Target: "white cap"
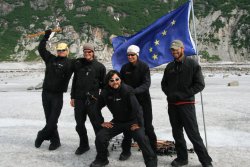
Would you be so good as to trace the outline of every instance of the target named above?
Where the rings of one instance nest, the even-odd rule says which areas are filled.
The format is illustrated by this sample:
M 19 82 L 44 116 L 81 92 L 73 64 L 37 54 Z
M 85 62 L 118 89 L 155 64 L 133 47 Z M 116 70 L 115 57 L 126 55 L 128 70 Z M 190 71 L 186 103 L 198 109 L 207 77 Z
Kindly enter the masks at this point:
M 127 49 L 127 53 L 134 53 L 138 55 L 136 56 L 139 56 L 140 48 L 138 46 L 134 45 L 130 45 Z

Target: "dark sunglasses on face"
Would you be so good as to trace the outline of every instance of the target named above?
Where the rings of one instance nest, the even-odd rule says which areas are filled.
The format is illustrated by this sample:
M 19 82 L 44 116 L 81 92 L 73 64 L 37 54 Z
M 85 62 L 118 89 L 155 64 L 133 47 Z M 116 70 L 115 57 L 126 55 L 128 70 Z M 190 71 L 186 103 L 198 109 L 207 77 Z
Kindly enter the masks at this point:
M 120 79 L 121 78 L 117 78 L 113 79 L 108 80 L 112 83 L 115 81 L 119 81 Z
M 84 51 L 83 50 L 84 54 L 88 53 L 92 53 L 92 51 Z
M 129 57 L 130 56 L 136 56 L 136 54 L 128 54 L 127 56 Z
M 57 52 L 63 52 L 67 50 L 64 49 L 62 50 L 57 50 Z

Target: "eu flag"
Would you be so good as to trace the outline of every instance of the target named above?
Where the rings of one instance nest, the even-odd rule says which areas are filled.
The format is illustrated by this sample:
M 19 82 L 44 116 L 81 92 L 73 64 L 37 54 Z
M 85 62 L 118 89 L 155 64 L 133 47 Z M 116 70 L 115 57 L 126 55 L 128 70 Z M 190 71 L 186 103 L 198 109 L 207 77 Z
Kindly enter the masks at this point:
M 156 21 L 152 24 L 135 34 L 128 37 L 123 36 L 119 36 L 112 39 L 112 43 L 114 50 L 112 58 L 112 64 L 114 69 L 119 70 L 121 69 L 122 65 L 128 62 L 127 57 L 126 51 L 129 46 L 133 44 L 140 47 L 140 51 L 139 58 L 143 61 L 148 64 L 150 68 L 152 68 L 171 61 L 174 60 L 169 49 L 172 41 L 176 39 L 180 40 L 184 43 L 185 49 L 185 56 L 196 55 L 196 49 L 189 30 L 189 18 L 191 7 L 191 2 L 189 1 L 184 4 L 175 10 L 165 15 Z

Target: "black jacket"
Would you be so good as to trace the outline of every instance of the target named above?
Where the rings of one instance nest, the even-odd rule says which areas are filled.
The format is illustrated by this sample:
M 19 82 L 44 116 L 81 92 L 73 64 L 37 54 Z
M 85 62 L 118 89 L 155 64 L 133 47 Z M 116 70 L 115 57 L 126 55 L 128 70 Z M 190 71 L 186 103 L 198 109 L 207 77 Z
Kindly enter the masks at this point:
M 121 71 L 120 70 L 122 80 L 127 84 L 134 88 L 134 92 L 139 102 L 140 103 L 141 103 L 146 99 L 150 99 L 149 89 L 151 83 L 150 72 L 149 68 L 147 64 L 139 60 L 138 60 L 136 64 L 134 66 L 132 63 L 128 63 L 122 66 Z M 145 98 L 145 97 L 149 97 L 149 98 Z
M 123 83 L 122 82 L 120 88 L 116 89 L 113 89 L 108 86 L 104 88 L 99 97 L 98 100 L 97 107 L 98 105 L 98 110 L 100 110 L 104 107 L 107 106 L 113 116 L 113 118 L 112 122 L 117 123 L 137 123 L 141 126 L 143 126 L 143 115 L 141 107 L 138 102 L 135 96 L 132 92 L 132 88 L 129 86 Z
M 205 86 L 204 79 L 202 74 L 200 65 L 194 60 L 193 59 L 188 57 L 184 57 L 182 62 L 172 61 L 174 62 L 169 63 L 165 69 L 163 78 L 161 82 L 162 91 L 167 95 L 167 98 L 168 102 L 172 103 L 181 102 L 187 102 L 194 101 L 195 99 L 194 95 L 199 92 L 203 90 Z
M 45 39 L 42 39 L 38 47 L 38 52 L 39 50 L 40 55 L 44 61 L 46 66 L 45 76 L 43 84 L 43 90 L 49 92 L 55 93 L 59 93 L 66 92 L 67 90 L 69 81 L 73 71 L 72 68 L 72 60 L 71 60 L 66 57 L 62 57 L 56 56 L 52 54 L 48 51 L 46 49 L 46 43 L 47 39 L 43 38 Z
M 106 69 L 104 65 L 94 59 L 93 61 L 88 61 L 87 62 L 85 58 L 80 58 L 75 61 L 74 66 L 74 75 L 72 84 L 71 95 L 71 99 L 85 99 L 88 93 L 96 97 L 98 97 L 100 88 L 101 89 L 103 89 L 104 85 L 104 80 L 106 73 Z

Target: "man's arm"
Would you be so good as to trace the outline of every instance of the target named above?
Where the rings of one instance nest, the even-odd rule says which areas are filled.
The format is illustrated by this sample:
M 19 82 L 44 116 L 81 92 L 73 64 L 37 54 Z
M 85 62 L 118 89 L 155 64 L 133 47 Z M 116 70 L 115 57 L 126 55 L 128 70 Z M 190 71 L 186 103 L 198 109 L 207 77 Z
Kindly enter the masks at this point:
M 39 53 L 43 60 L 47 63 L 50 59 L 50 58 L 55 57 L 54 55 L 49 52 L 46 48 L 46 42 L 47 42 L 49 37 L 51 33 L 51 30 L 47 30 L 46 29 L 45 34 L 43 38 L 40 42 L 38 48 Z
M 135 114 L 136 113 L 137 120 L 140 127 L 143 127 L 144 125 L 143 112 L 139 103 L 136 97 L 133 93 L 130 93 L 130 99 L 132 110 Z
M 151 80 L 149 67 L 147 67 L 149 66 L 145 67 L 144 73 L 141 75 L 143 75 L 143 79 L 142 83 L 138 88 L 137 86 L 134 90 L 135 94 L 143 93 L 144 92 L 148 91 L 151 84 Z
M 76 82 L 77 78 L 76 71 L 74 71 L 74 74 L 72 82 L 71 93 L 71 99 L 75 99 L 75 90 Z
M 192 80 L 192 84 L 190 86 L 186 85 L 184 85 L 184 88 L 180 91 L 175 92 L 172 96 L 177 100 L 179 100 L 187 98 L 193 96 L 203 90 L 205 86 L 204 78 L 202 73 L 200 65 L 198 63 L 194 62 L 193 73 Z
M 201 66 L 197 63 L 195 63 L 194 68 L 194 73 L 192 81 L 192 83 L 191 87 L 185 89 L 186 91 L 184 92 L 188 95 L 186 96 L 192 96 L 198 93 L 199 92 L 200 92 L 205 88 L 205 84 L 203 75 L 201 70 Z
M 125 76 L 125 65 L 123 65 L 120 71 L 120 75 L 122 80 L 124 80 Z
M 102 67 L 100 71 L 100 75 L 99 82 L 100 89 L 103 89 L 105 85 L 105 79 L 106 73 L 106 69 L 104 65 L 102 65 Z
M 161 83 L 161 87 L 162 91 L 165 93 L 166 97 L 168 93 L 167 84 L 166 75 L 167 71 L 165 68 L 164 73 Z
M 106 102 L 105 100 L 106 96 L 105 95 L 105 90 L 104 92 L 102 91 L 100 95 L 98 97 L 96 102 L 97 112 L 95 113 L 96 115 L 97 120 L 99 124 L 102 124 L 104 122 L 104 118 L 101 112 L 102 108 L 106 106 Z

